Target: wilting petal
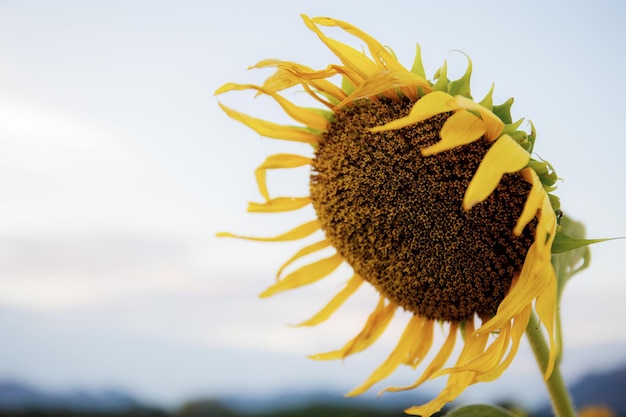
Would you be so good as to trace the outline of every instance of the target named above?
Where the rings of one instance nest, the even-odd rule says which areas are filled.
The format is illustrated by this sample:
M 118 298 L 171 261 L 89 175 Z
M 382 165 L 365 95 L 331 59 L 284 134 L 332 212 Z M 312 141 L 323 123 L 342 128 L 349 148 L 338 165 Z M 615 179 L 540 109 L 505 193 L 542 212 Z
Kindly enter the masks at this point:
M 430 85 L 420 77 L 409 72 L 386 71 L 386 70 L 371 77 L 358 87 L 345 99 L 337 105 L 337 109 L 349 103 L 359 99 L 376 96 L 397 88 L 412 87 L 420 87 L 424 90 L 429 89 Z
M 358 75 L 360 79 L 354 80 L 359 84 L 364 80 L 378 72 L 377 65 L 361 52 L 349 46 L 335 40 L 329 38 L 316 26 L 315 22 L 305 15 L 301 15 L 308 28 L 317 34 L 320 39 L 342 62 L 347 68 Z
M 364 350 L 377 340 L 387 327 L 397 308 L 397 304 L 391 302 L 385 306 L 385 297 L 381 297 L 375 311 L 369 317 L 362 331 L 339 350 L 318 354 L 310 356 L 311 359 L 320 360 L 327 360 L 342 359 L 350 355 Z
M 252 202 L 248 203 L 248 212 L 265 213 L 290 211 L 299 209 L 311 203 L 311 197 L 279 197 L 267 201 L 264 203 L 258 203 Z
M 253 89 L 270 96 L 282 107 L 286 114 L 293 118 L 295 120 L 309 127 L 321 130 L 326 130 L 328 123 L 327 119 L 320 115 L 319 113 L 297 106 L 274 91 L 267 89 L 263 87 L 250 84 L 246 84 L 226 83 L 217 90 L 215 94 L 221 94 L 225 92 L 236 90 L 244 90 Z
M 267 170 L 270 169 L 295 168 L 311 164 L 312 160 L 309 158 L 303 156 L 292 154 L 276 154 L 268 157 L 255 171 L 255 175 L 259 191 L 266 201 L 270 201 L 269 193 L 267 188 L 266 177 Z
M 555 319 L 557 292 L 557 285 L 555 273 L 553 273 L 549 284 L 545 290 L 537 297 L 536 306 L 537 313 L 543 325 L 546 329 L 549 338 L 550 352 L 548 363 L 543 377 L 547 380 L 551 375 L 555 365 L 556 356 L 558 355 L 555 336 Z
M 296 288 L 313 283 L 325 277 L 335 270 L 344 260 L 341 255 L 337 254 L 302 267 L 283 278 L 265 290 L 260 296 L 262 298 L 268 297 L 279 292 Z
M 474 205 L 484 201 L 495 189 L 505 173 L 510 173 L 519 171 L 526 166 L 531 156 L 508 135 L 502 135 L 491 147 L 486 154 L 481 162 L 466 191 L 463 201 L 463 210 L 470 210 Z
M 288 241 L 301 239 L 310 235 L 320 229 L 320 225 L 319 220 L 316 219 L 299 226 L 287 232 L 275 237 L 264 238 L 260 237 L 252 237 L 236 235 L 226 232 L 217 233 L 217 237 L 231 237 L 257 241 Z
M 281 266 L 276 275 L 277 280 L 280 276 L 285 268 L 292 263 L 298 259 L 310 254 L 326 248 L 330 246 L 331 242 L 326 239 L 304 247 L 300 250 Z
M 485 129 L 483 121 L 468 111 L 458 111 L 447 119 L 440 133 L 441 140 L 435 144 L 420 151 L 423 156 L 428 156 L 476 141 L 485 134 Z
M 389 387 L 382 390 L 381 394 L 388 391 L 390 392 L 394 392 L 414 389 L 433 376 L 433 374 L 442 368 L 448 360 L 452 353 L 455 345 L 456 337 L 459 324 L 451 322 L 448 335 L 444 343 L 436 355 L 420 377 L 412 384 L 408 386 L 398 387 Z
M 419 341 L 422 336 L 422 330 L 428 319 L 414 315 L 407 325 L 396 347 L 389 356 L 368 378 L 364 383 L 347 394 L 347 396 L 354 396 L 359 395 L 368 390 L 371 386 L 390 375 L 400 365 L 405 361 L 406 357 L 410 355 L 414 347 Z
M 487 382 L 492 381 L 500 377 L 502 374 L 508 367 L 516 355 L 519 348 L 520 342 L 523 335 L 529 322 L 532 307 L 529 303 L 518 315 L 514 316 L 514 321 L 511 332 L 511 347 L 509 353 L 505 359 L 495 368 L 492 371 L 476 376 L 476 382 Z
M 408 72 L 387 49 L 382 44 L 372 37 L 349 23 L 340 20 L 324 17 L 317 17 L 312 19 L 314 23 L 325 26 L 337 26 L 349 33 L 357 37 L 366 43 L 373 58 L 375 58 L 378 64 L 381 69 L 388 69 Z
M 329 303 L 311 318 L 298 324 L 297 326 L 311 326 L 319 324 L 327 319 L 357 290 L 364 281 L 358 274 L 355 274 L 348 282 L 344 288 L 338 293 L 333 298 Z
M 299 142 L 314 145 L 318 144 L 319 140 L 319 136 L 312 133 L 305 128 L 292 126 L 286 126 L 280 125 L 250 116 L 227 107 L 219 103 L 220 107 L 232 118 L 246 125 L 254 130 L 260 135 L 271 138 Z

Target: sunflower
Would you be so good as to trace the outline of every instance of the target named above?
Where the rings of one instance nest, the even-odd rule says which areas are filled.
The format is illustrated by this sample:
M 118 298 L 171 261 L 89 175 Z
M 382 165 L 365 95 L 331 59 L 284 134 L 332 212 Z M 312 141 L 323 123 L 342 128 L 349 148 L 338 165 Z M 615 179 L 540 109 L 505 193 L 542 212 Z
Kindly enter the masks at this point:
M 459 80 L 448 80 L 446 62 L 430 81 L 426 78 L 418 44 L 415 60 L 410 70 L 400 64 L 391 50 L 351 24 L 335 19 L 302 16 L 305 24 L 341 61 L 318 70 L 290 61 L 263 60 L 251 68 L 275 68 L 273 74 L 261 85 L 226 83 L 215 94 L 238 90 L 251 90 L 274 99 L 299 126 L 284 126 L 247 115 L 220 104 L 227 115 L 267 137 L 312 145 L 311 155 L 279 154 L 269 156 L 254 172 L 263 203 L 249 203 L 250 212 L 287 212 L 312 204 L 317 218 L 272 238 L 258 238 L 222 233 L 217 235 L 264 241 L 287 241 L 303 239 L 321 230 L 325 238 L 298 250 L 278 271 L 278 280 L 261 294 L 261 298 L 310 284 L 328 276 L 345 262 L 355 272 L 342 289 L 319 312 L 301 325 L 315 325 L 327 319 L 365 282 L 376 289 L 380 299 L 359 333 L 340 349 L 311 356 L 318 360 L 341 359 L 368 348 L 385 330 L 397 310 L 408 311 L 410 318 L 395 348 L 365 382 L 348 394 L 359 395 L 403 365 L 416 368 L 426 362 L 420 377 L 410 386 L 385 388 L 389 391 L 413 389 L 432 378 L 447 375 L 447 385 L 431 402 L 405 410 L 410 414 L 431 416 L 473 384 L 497 379 L 513 361 L 532 314 L 536 313 L 549 340 L 550 352 L 545 378 L 551 375 L 558 352 L 554 329 L 557 300 L 557 282 L 551 260 L 553 242 L 558 233 L 559 201 L 552 193 L 557 176 L 548 162 L 530 157 L 536 136 L 531 122 L 530 134 L 519 129 L 524 120 L 513 121 L 510 112 L 512 98 L 500 105 L 492 104 L 493 87 L 482 101 L 473 101 L 469 85 L 472 68 L 469 58 L 466 72 Z M 310 166 L 310 196 L 270 198 L 266 180 L 268 170 Z M 360 40 L 367 48 L 362 51 L 324 35 L 322 27 L 337 27 Z M 280 93 L 294 87 L 301 88 L 324 108 L 300 107 Z M 288 274 L 283 273 L 294 262 L 331 248 L 336 252 L 331 256 L 313 261 Z M 433 349 L 435 326 L 443 328 L 445 339 L 437 349 Z M 462 344 L 453 365 L 446 367 L 458 342 Z

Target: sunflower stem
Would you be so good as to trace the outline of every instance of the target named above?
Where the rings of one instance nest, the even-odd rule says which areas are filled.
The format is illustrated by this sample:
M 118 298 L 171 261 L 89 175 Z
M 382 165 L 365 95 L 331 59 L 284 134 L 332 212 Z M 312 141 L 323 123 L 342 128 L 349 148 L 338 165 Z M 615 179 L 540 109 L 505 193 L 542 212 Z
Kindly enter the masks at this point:
M 576 417 L 576 413 L 570 396 L 560 371 L 560 365 L 558 360 L 549 378 L 545 382 L 551 401 L 552 406 L 556 417 Z M 526 334 L 533 352 L 538 363 L 540 370 L 544 375 L 549 359 L 549 347 L 539 325 L 539 321 L 534 312 L 526 329 Z

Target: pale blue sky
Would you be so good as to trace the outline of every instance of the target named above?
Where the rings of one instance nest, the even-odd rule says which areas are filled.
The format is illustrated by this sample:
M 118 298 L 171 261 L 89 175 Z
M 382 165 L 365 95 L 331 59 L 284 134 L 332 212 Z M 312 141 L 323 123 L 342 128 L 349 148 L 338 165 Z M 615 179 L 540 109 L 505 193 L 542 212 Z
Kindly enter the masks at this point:
M 122 385 L 147 398 L 173 403 L 197 394 L 241 391 L 262 393 L 287 387 L 331 386 L 345 392 L 365 378 L 391 348 L 401 322 L 370 352 L 341 363 L 313 363 L 305 355 L 339 347 L 356 332 L 372 305 L 373 293 L 361 293 L 331 322 L 314 329 L 293 329 L 284 325 L 304 320 L 331 296 L 341 279 L 265 301 L 255 296 L 273 281 L 276 267 L 300 247 L 214 239 L 218 230 L 269 236 L 311 217 L 311 211 L 279 216 L 246 215 L 246 202 L 259 200 L 252 172 L 265 156 L 278 152 L 308 152 L 304 147 L 263 138 L 224 116 L 212 92 L 226 81 L 259 82 L 269 73 L 245 69 L 263 58 L 280 58 L 322 68 L 335 59 L 303 24 L 298 14 L 331 16 L 351 22 L 392 47 L 400 59 L 410 67 L 417 41 L 421 44 L 425 66 L 429 76 L 447 59 L 453 76 L 462 74 L 466 60 L 453 49 L 469 53 L 474 65 L 473 93 L 480 98 L 494 81 L 496 102 L 515 96 L 514 117 L 530 117 L 538 129 L 537 154 L 553 163 L 563 181 L 559 185 L 564 210 L 586 223 L 591 237 L 626 236 L 624 186 L 623 95 L 626 90 L 625 9 L 619 2 L 564 2 L 437 1 L 261 1 L 123 1 L 89 2 L 85 1 L 0 1 L 0 332 L 8 338 L 0 347 L 0 378 L 18 378 L 52 388 Z M 571 284 L 563 306 L 566 341 L 573 353 L 565 356 L 565 371 L 573 378 L 585 370 L 574 358 L 595 349 L 588 366 L 608 366 L 626 346 L 622 321 L 626 318 L 623 241 L 594 246 L 594 264 Z M 226 105 L 274 120 L 284 120 L 277 108 L 244 92 L 221 97 Z M 306 171 L 269 179 L 284 194 L 306 195 Z M 519 376 L 537 377 L 528 351 L 523 351 L 502 384 L 509 388 Z M 472 390 L 469 400 L 497 388 L 498 382 Z M 393 383 L 407 383 L 418 375 L 403 371 Z

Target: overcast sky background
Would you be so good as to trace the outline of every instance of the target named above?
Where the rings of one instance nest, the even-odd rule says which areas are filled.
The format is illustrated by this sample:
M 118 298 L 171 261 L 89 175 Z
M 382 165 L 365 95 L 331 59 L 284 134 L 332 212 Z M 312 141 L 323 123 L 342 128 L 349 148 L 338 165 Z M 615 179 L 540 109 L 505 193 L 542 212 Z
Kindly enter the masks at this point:
M 514 95 L 513 118 L 530 117 L 538 129 L 537 154 L 553 163 L 562 181 L 558 190 L 566 213 L 585 222 L 591 237 L 626 236 L 623 93 L 626 89 L 625 6 L 619 2 L 561 2 L 439 1 L 119 1 L 60 1 L 0 1 L 0 335 L 0 379 L 16 379 L 51 389 L 120 387 L 149 400 L 171 405 L 193 396 L 244 393 L 264 396 L 285 389 L 331 388 L 343 393 L 362 382 L 394 346 L 406 317 L 400 317 L 372 350 L 342 362 L 315 363 L 304 356 L 340 347 L 358 331 L 375 302 L 374 292 L 365 288 L 326 324 L 307 330 L 287 327 L 308 317 L 328 300 L 348 274 L 346 270 L 313 287 L 259 301 L 256 295 L 273 282 L 277 267 L 303 245 L 297 243 L 275 245 L 214 238 L 219 230 L 266 236 L 282 232 L 312 217 L 311 209 L 285 215 L 252 215 L 245 212 L 247 201 L 260 201 L 252 171 L 267 155 L 279 152 L 310 152 L 306 147 L 263 138 L 220 112 L 214 92 L 223 82 L 259 82 L 270 73 L 245 69 L 265 57 L 292 60 L 319 69 L 336 60 L 304 25 L 298 14 L 336 17 L 353 23 L 393 48 L 401 61 L 411 67 L 416 43 L 421 43 L 425 67 L 430 77 L 446 59 L 453 77 L 463 73 L 466 59 L 452 49 L 462 50 L 473 58 L 473 95 L 481 99 L 494 81 L 496 103 Z M 566 343 L 563 370 L 572 381 L 589 370 L 604 370 L 626 361 L 624 241 L 593 246 L 593 265 L 569 285 L 562 308 Z M 473 388 L 463 397 L 468 401 L 500 395 L 520 395 L 530 402 L 545 395 L 527 345 L 501 381 Z M 219 99 L 227 105 L 271 120 L 285 120 L 276 105 L 237 91 Z M 306 195 L 307 171 L 269 176 L 275 195 Z M 419 374 L 403 370 L 389 382 L 407 385 Z M 533 381 L 535 389 L 516 394 L 518 381 Z

